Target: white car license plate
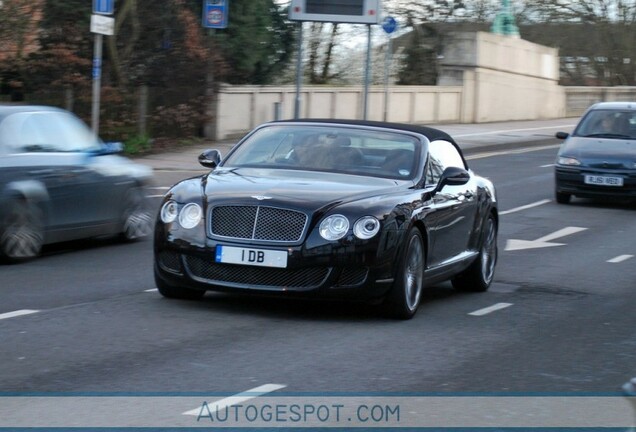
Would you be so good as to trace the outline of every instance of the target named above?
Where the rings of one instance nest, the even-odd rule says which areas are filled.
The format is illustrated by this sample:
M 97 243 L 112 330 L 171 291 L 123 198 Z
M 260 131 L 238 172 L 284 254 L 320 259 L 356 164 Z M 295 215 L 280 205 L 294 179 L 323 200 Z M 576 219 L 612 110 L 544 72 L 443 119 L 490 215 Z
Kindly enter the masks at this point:
M 247 248 L 217 245 L 216 252 L 215 261 L 221 263 L 241 264 L 246 265 L 283 268 L 287 268 L 287 251 L 268 250 Z
M 623 186 L 623 177 L 607 176 L 585 175 L 584 183 L 592 185 L 611 186 Z

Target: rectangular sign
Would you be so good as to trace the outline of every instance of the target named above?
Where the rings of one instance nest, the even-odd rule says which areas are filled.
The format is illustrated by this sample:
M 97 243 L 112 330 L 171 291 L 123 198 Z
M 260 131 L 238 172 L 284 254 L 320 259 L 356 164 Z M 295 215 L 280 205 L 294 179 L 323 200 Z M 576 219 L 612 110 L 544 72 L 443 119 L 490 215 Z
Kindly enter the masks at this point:
M 93 14 L 112 15 L 114 12 L 114 0 L 93 0 Z
M 114 18 L 101 15 L 91 14 L 90 31 L 94 33 L 105 35 L 114 35 L 115 20 Z
M 298 21 L 310 21 L 340 23 L 367 24 L 379 24 L 381 21 L 381 0 L 292 0 L 289 10 L 288 19 Z
M 227 28 L 228 22 L 228 0 L 203 0 L 203 11 L 202 24 L 204 28 L 221 29 Z

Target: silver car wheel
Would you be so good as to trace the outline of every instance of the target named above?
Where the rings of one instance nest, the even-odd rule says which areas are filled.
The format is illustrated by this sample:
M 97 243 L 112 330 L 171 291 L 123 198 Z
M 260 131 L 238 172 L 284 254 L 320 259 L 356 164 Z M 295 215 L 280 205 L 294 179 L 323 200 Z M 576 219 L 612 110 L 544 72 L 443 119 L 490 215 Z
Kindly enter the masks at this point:
M 497 257 L 496 232 L 495 222 L 491 216 L 487 222 L 487 230 L 485 234 L 485 238 L 481 250 L 481 270 L 483 281 L 489 285 L 492 281 L 494 274 Z
M 126 205 L 124 211 L 124 216 L 123 235 L 126 240 L 135 240 L 146 236 L 150 234 L 152 230 L 152 219 L 143 188 L 134 188 L 128 191 L 126 199 Z
M 41 217 L 39 215 L 39 211 L 34 207 L 23 201 L 17 201 L 10 204 L 11 208 L 8 215 L 3 223 L 4 229 L 0 237 L 0 253 L 7 258 L 11 260 L 22 260 L 35 257 L 39 254 L 43 244 L 43 233 Z
M 412 236 L 409 240 L 407 260 L 403 270 L 405 273 L 403 277 L 406 303 L 407 307 L 411 312 L 418 308 L 422 291 L 423 281 L 424 257 L 422 244 L 418 236 Z

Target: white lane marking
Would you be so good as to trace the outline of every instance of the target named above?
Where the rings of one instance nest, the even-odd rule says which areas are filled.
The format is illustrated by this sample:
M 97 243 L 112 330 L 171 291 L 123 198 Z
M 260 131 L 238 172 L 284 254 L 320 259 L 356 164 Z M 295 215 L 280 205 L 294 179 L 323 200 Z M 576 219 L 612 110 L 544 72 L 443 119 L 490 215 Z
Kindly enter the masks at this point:
M 166 195 L 147 195 L 146 198 L 162 198 Z
M 167 190 L 171 188 L 168 186 L 158 186 L 154 187 L 149 187 L 146 189 L 154 189 Z
M 552 164 L 548 164 L 540 166 L 540 168 L 545 168 L 554 167 L 555 165 L 553 162 Z
M 156 292 L 159 290 L 156 288 L 152 289 L 148 289 L 143 291 L 145 292 L 149 292 L 148 293 L 152 292 Z
M 533 131 L 547 129 L 574 128 L 575 124 L 567 124 L 561 125 L 538 127 L 532 128 L 516 129 L 500 130 L 487 132 L 473 133 L 468 134 L 452 135 L 455 137 L 465 137 L 487 135 L 492 135 L 497 134 L 514 132 Z
M 34 310 L 24 309 L 22 310 L 18 310 L 1 314 L 0 315 L 0 320 L 3 319 L 13 318 L 15 317 L 32 314 L 37 313 L 40 311 L 38 310 Z
M 500 212 L 500 215 L 504 215 L 521 211 L 539 206 L 552 202 L 548 199 L 543 199 L 545 200 L 537 201 L 537 202 L 522 206 L 508 210 Z
M 514 304 L 508 303 L 498 303 L 486 308 L 484 308 L 470 313 L 467 315 L 476 316 L 482 316 L 493 312 L 499 310 L 512 306 Z
M 634 257 L 634 255 L 631 255 L 627 254 L 625 255 L 621 255 L 611 259 L 606 262 L 610 263 L 619 263 L 625 261 Z
M 220 410 L 252 399 L 263 395 L 286 387 L 286 385 L 274 384 L 266 384 L 217 401 L 209 404 L 208 403 L 209 412 L 216 412 Z M 189 415 L 198 416 L 201 412 L 201 407 L 184 412 L 183 415 Z
M 548 149 L 556 148 L 560 147 L 560 144 L 556 145 L 551 145 L 532 147 L 525 147 L 518 149 L 509 150 L 495 151 L 473 154 L 474 155 L 465 156 L 465 160 L 471 160 L 491 157 L 496 156 L 512 154 L 520 154 Z
M 505 250 L 510 251 L 541 248 L 566 245 L 562 243 L 549 243 L 553 240 L 587 230 L 587 228 L 575 227 L 567 227 L 535 240 L 528 240 L 508 239 Z

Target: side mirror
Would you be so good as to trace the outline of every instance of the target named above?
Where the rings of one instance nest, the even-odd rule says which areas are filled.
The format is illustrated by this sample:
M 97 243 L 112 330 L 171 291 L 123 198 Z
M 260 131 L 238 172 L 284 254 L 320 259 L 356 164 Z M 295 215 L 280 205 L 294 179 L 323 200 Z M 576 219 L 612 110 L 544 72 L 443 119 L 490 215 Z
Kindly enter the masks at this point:
M 207 168 L 213 169 L 217 167 L 221 160 L 221 153 L 217 150 L 207 150 L 199 155 L 198 160 L 201 165 Z
M 457 167 L 449 167 L 444 170 L 439 180 L 438 185 L 434 192 L 435 193 L 439 192 L 444 187 L 448 185 L 453 186 L 460 186 L 466 184 L 470 179 L 470 174 L 467 170 Z
M 557 132 L 555 135 L 556 138 L 562 140 L 564 140 L 568 138 L 569 137 L 569 133 L 563 132 Z

